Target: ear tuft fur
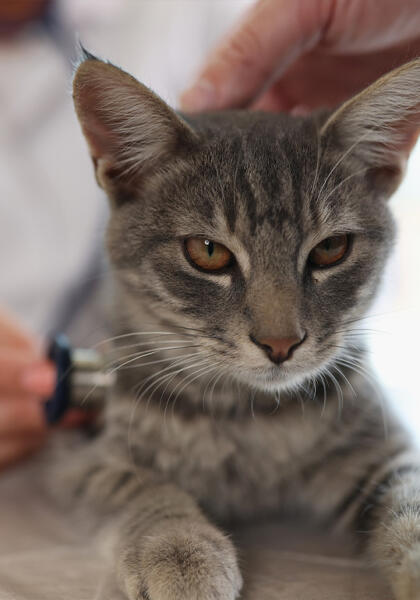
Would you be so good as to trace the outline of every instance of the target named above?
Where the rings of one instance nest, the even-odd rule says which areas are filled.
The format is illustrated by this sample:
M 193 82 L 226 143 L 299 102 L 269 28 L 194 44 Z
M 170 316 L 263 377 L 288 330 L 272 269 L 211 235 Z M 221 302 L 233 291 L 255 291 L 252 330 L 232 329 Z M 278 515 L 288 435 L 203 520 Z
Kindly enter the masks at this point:
M 79 40 L 79 45 L 81 58 L 81 62 L 85 60 L 99 60 L 98 58 L 86 49 L 80 41 Z
M 74 71 L 76 71 L 81 64 L 86 61 L 89 60 L 99 61 L 100 59 L 88 50 L 78 38 L 76 46 L 76 53 L 75 51 L 76 57 L 74 63 Z

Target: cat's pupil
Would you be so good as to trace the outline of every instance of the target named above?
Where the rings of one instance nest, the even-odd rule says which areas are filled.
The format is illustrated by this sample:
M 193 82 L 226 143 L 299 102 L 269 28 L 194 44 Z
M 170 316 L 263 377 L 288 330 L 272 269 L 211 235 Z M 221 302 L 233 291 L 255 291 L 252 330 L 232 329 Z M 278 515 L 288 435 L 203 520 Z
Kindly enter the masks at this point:
M 330 237 L 324 240 L 320 245 L 323 250 L 327 253 L 331 252 L 335 252 L 341 248 L 343 244 L 343 236 L 333 236 L 335 237 Z
M 209 257 L 213 257 L 212 256 L 214 252 L 214 244 L 213 242 L 209 240 L 205 240 L 205 244 L 207 248 L 207 250 Z

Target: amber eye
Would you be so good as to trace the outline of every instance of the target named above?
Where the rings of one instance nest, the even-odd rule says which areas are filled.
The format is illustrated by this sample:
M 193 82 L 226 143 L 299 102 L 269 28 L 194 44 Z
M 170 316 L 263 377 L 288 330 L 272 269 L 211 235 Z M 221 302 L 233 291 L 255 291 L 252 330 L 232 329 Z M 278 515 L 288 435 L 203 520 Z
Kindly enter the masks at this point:
M 192 237 L 185 240 L 185 250 L 190 260 L 197 266 L 206 271 L 213 271 L 215 272 L 232 265 L 234 258 L 232 253 L 223 245 L 204 238 L 196 237 Z
M 313 248 L 309 255 L 309 261 L 311 265 L 318 267 L 327 267 L 339 262 L 345 255 L 349 246 L 349 236 L 346 234 L 328 237 Z

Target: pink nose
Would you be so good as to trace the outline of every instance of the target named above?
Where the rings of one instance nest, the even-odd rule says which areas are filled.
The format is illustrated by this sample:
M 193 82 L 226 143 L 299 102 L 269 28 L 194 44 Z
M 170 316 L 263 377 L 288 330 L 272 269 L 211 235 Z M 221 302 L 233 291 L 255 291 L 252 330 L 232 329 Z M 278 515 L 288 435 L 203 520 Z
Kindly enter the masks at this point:
M 251 337 L 252 341 L 264 350 L 271 361 L 276 364 L 282 363 L 291 358 L 293 351 L 305 340 L 305 334 L 302 338 L 296 336 L 284 338 L 273 338 L 269 337 L 258 339 Z

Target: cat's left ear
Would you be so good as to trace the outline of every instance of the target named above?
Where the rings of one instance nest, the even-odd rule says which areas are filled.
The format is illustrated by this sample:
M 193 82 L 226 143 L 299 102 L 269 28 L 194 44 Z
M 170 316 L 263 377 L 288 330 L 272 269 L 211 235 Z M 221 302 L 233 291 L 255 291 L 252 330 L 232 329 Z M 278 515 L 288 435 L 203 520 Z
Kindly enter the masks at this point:
M 374 178 L 375 186 L 387 195 L 393 194 L 400 181 L 409 155 L 417 139 L 420 128 L 420 59 L 417 59 L 387 74 L 356 96 L 345 103 L 332 114 L 324 125 L 321 132 L 323 136 L 328 136 L 332 143 L 339 144 L 343 157 L 357 157 Z
M 104 188 L 115 204 L 130 196 L 131 190 L 138 189 L 141 182 L 149 173 L 164 167 L 170 158 L 179 157 L 190 149 L 196 142 L 195 135 L 188 125 L 159 97 L 129 74 L 111 64 L 102 61 L 83 50 L 82 61 L 76 71 L 73 83 L 73 96 L 76 112 L 89 147 L 99 185 Z

